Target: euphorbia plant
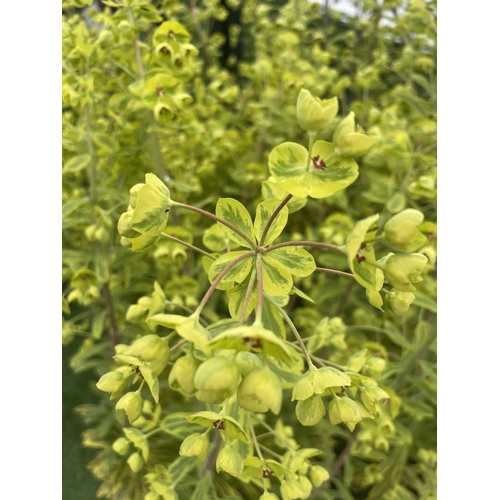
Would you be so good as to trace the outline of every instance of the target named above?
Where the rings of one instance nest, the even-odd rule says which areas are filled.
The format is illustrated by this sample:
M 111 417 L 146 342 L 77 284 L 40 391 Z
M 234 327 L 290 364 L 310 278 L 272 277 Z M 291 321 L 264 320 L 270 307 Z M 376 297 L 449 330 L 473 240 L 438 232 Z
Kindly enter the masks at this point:
M 176 467 L 192 468 L 197 460 L 208 461 L 206 467 L 223 471 L 261 489 L 260 499 L 273 498 L 278 489 L 283 499 L 309 498 L 313 485 L 319 487 L 326 477 L 317 466 L 308 478 L 306 461 L 321 452 L 317 449 L 288 446 L 284 455 L 274 453 L 266 458 L 259 442 L 259 430 L 275 432 L 266 422 L 266 413 L 280 414 L 284 396 L 296 402 L 296 418 L 303 426 L 316 426 L 326 414 L 324 399 L 328 402 L 328 415 L 331 425 L 345 425 L 352 432 L 365 419 L 381 421 L 392 417 L 381 409 L 392 397 L 376 380 L 385 367 L 384 361 L 357 355 L 358 362 L 346 357 L 341 364 L 311 354 L 285 308 L 290 294 L 306 295 L 296 287 L 295 280 L 309 276 L 316 271 L 349 276 L 366 288 L 369 301 L 378 308 L 383 307 L 382 289 L 394 299 L 394 293 L 383 288 L 385 279 L 401 292 L 410 292 L 428 259 L 419 253 L 389 254 L 377 260 L 374 246 L 382 241 L 404 250 L 417 250 L 428 241 L 419 240 L 417 228 L 423 217 L 410 212 L 398 214 L 388 222 L 388 236 L 376 226 L 378 214 L 359 221 L 348 234 L 344 246 L 307 240 L 275 242 L 286 227 L 289 215 L 287 205 L 294 197 L 322 199 L 355 182 L 359 167 L 353 157 L 365 153 L 378 139 L 356 131 L 352 113 L 340 122 L 331 142 L 315 140 L 316 133 L 329 126 L 336 114 L 335 99 L 321 103 L 306 91 L 301 91 L 298 100 L 298 120 L 309 136 L 308 150 L 299 144 L 286 142 L 276 147 L 269 155 L 269 168 L 279 186 L 287 193 L 282 199 L 270 198 L 258 204 L 253 219 L 243 204 L 232 198 L 220 198 L 213 213 L 172 199 L 169 190 L 155 174 L 146 174 L 145 183 L 131 187 L 129 205 L 118 225 L 123 244 L 135 251 L 143 251 L 163 237 L 183 243 L 165 232 L 171 211 L 192 210 L 217 222 L 208 232 L 236 245 L 221 254 L 206 251 L 186 242 L 187 247 L 202 254 L 210 285 L 198 306 L 190 315 L 166 314 L 161 289 L 153 295 L 146 321 L 149 326 L 167 329 L 140 337 L 129 346 L 117 345 L 115 359 L 120 364 L 98 382 L 97 386 L 119 400 L 115 408 L 125 411 L 131 425 L 142 417 L 143 403 L 142 389 L 147 385 L 154 404 L 161 404 L 167 415 L 146 433 L 136 428 L 124 428 L 125 437 L 139 450 L 128 457 L 131 471 L 150 470 L 146 498 L 174 498 L 182 477 L 175 474 Z M 161 375 L 172 355 L 178 356 L 168 378 L 171 388 L 188 398 L 195 397 L 205 408 L 184 417 L 195 426 L 179 447 L 180 458 L 168 465 L 149 465 L 148 437 L 158 432 L 168 433 L 168 402 L 160 398 Z M 313 256 L 304 247 L 324 249 L 344 253 L 352 273 L 317 267 Z M 213 323 L 203 318 L 205 307 L 217 288 L 225 290 L 228 298 L 228 317 Z M 208 435 L 214 436 L 209 460 Z M 288 325 L 294 340 L 289 339 L 284 324 Z M 196 434 L 197 426 L 206 429 L 203 434 Z M 168 346 L 177 337 L 176 344 Z
M 242 12 L 242 36 L 253 41 L 235 76 L 216 64 L 219 36 L 210 34 L 210 18 L 225 15 L 218 2 L 152 2 L 116 0 L 102 12 L 90 11 L 87 26 L 73 9 L 65 9 L 64 38 L 64 280 L 65 342 L 85 337 L 71 364 L 76 370 L 95 369 L 104 390 L 100 404 L 78 407 L 89 428 L 82 437 L 85 445 L 99 450 L 88 467 L 103 482 L 97 496 L 113 498 L 276 498 L 282 478 L 284 496 L 306 495 L 313 497 L 349 496 L 374 498 L 431 495 L 435 478 L 435 345 L 434 314 L 436 243 L 435 208 L 435 71 L 432 2 L 412 2 L 400 17 L 391 14 L 399 2 L 363 3 L 358 17 L 346 21 L 334 10 L 322 15 L 318 4 L 292 0 L 278 9 L 265 2 L 244 1 Z M 323 114 L 302 129 L 311 117 L 294 118 L 300 95 Z M 258 260 L 262 263 L 261 325 L 256 321 L 259 305 Z M 289 201 L 278 211 L 261 246 L 262 234 L 274 211 L 291 194 Z M 231 418 L 244 430 L 251 443 L 231 436 L 241 434 Z M 189 31 L 203 61 L 189 45 Z M 268 495 L 263 494 L 263 480 L 271 481 Z M 139 183 L 128 200 L 127 188 Z M 260 457 L 249 424 L 254 426 Z

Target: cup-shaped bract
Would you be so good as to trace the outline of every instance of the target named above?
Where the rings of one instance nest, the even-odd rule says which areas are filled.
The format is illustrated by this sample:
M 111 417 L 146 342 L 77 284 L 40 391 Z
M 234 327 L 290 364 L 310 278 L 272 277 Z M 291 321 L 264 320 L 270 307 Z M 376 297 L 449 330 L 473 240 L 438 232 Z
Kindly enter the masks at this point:
M 200 364 L 198 360 L 191 356 L 187 355 L 188 356 L 183 356 L 177 359 L 173 366 L 168 378 L 169 385 L 174 389 L 181 389 L 188 394 L 193 393 L 195 389 L 194 382 L 194 376 Z
M 329 419 L 333 426 L 344 422 L 350 430 L 353 431 L 356 425 L 362 418 L 361 410 L 355 401 L 345 396 L 343 397 L 335 397 L 329 404 Z
M 143 404 L 143 399 L 139 391 L 131 392 L 126 394 L 117 402 L 116 407 L 117 410 L 124 410 L 131 424 L 139 418 L 142 412 Z
M 303 485 L 298 481 L 294 479 L 289 478 L 281 482 L 280 489 L 281 494 L 284 500 L 291 500 L 307 498 L 306 491 Z
M 385 298 L 385 304 L 387 308 L 392 312 L 398 316 L 402 316 L 407 313 L 411 305 L 415 299 L 415 295 L 410 292 L 404 292 L 394 289 L 388 293 Z
M 296 406 L 296 414 L 297 418 L 302 425 L 307 426 L 313 426 L 317 424 L 323 418 L 326 413 L 324 404 L 320 395 L 314 395 L 304 400 L 299 400 Z
M 412 252 L 418 250 L 427 243 L 427 238 L 416 228 L 424 221 L 424 215 L 420 211 L 413 209 L 406 209 L 395 215 L 388 220 L 384 228 L 384 235 L 388 242 L 394 247 L 403 251 Z
M 170 350 L 167 339 L 154 334 L 148 334 L 134 341 L 123 353 L 124 355 L 137 357 L 145 362 L 149 362 L 149 366 L 154 377 L 158 376 L 166 366 L 170 358 Z
M 370 136 L 355 131 L 355 127 L 354 112 L 351 111 L 339 124 L 336 129 L 332 140 L 335 146 L 335 150 L 338 155 L 347 157 L 360 156 L 364 154 L 378 141 L 378 137 Z
M 384 390 L 376 386 L 369 387 L 362 387 L 360 390 L 360 395 L 361 401 L 370 413 L 375 414 L 377 413 L 377 403 L 382 400 L 390 398 L 389 394 Z
M 151 237 L 159 235 L 165 228 L 167 224 L 169 211 L 172 204 L 169 190 L 161 180 L 153 174 L 145 174 L 145 185 L 141 186 L 136 192 L 136 202 L 132 219 L 131 228 L 141 234 L 145 236 Z
M 384 370 L 386 366 L 386 360 L 380 357 L 374 356 L 367 360 L 363 368 L 362 373 L 369 377 L 375 378 L 379 378 Z
M 259 357 L 251 352 L 243 351 L 237 353 L 235 357 L 235 361 L 238 367 L 239 372 L 243 376 L 247 375 L 248 373 L 256 368 L 262 367 L 262 363 Z
M 300 126 L 312 136 L 323 130 L 331 124 L 338 112 L 338 101 L 337 97 L 325 100 L 322 100 L 314 96 L 307 89 L 301 89 L 297 101 L 297 118 Z
M 320 395 L 329 387 L 334 387 L 351 386 L 351 380 L 348 375 L 332 367 L 323 367 L 319 369 L 312 367 L 311 369 L 300 377 L 293 388 L 292 397 L 292 401 L 297 400 L 306 400 L 315 394 Z
M 244 378 L 242 382 L 239 386 L 237 395 L 239 405 L 246 410 L 259 413 L 266 412 L 270 409 L 274 414 L 279 414 L 281 408 L 282 398 L 282 387 L 280 379 L 277 375 L 268 368 L 256 368 L 250 371 Z
M 127 462 L 129 466 L 134 473 L 138 472 L 143 468 L 144 462 L 141 456 L 138 452 L 135 452 L 131 454 L 127 460 Z
M 128 387 L 129 380 L 126 375 L 130 374 L 133 371 L 128 367 L 121 367 L 117 369 L 103 375 L 99 380 L 96 385 L 99 390 L 110 393 L 119 393 Z
M 209 441 L 206 435 L 198 433 L 194 433 L 186 437 L 180 446 L 179 455 L 185 457 L 196 457 L 200 460 L 204 460 L 208 453 Z
M 383 270 L 386 280 L 397 290 L 404 292 L 414 292 L 416 289 L 413 285 L 422 281 L 421 275 L 428 261 L 427 256 L 417 253 L 410 254 L 399 254 L 391 255 L 388 259 L 383 262 Z
M 330 479 L 330 475 L 328 471 L 324 467 L 317 465 L 311 467 L 310 474 L 310 478 L 313 486 L 316 488 L 320 487 L 324 482 Z
M 197 399 L 208 404 L 221 403 L 227 398 L 233 395 L 236 390 L 240 377 L 236 363 L 223 356 L 214 356 L 201 364 L 196 371 L 194 378 L 194 384 L 197 390 L 196 395 Z
M 130 442 L 127 438 L 123 437 L 121 437 L 114 441 L 112 445 L 112 449 L 118 454 L 122 456 L 126 455 L 128 452 L 130 448 Z
M 239 452 L 230 446 L 226 444 L 218 454 L 216 462 L 216 468 L 217 472 L 223 471 L 237 478 L 243 471 L 244 467 L 243 459 Z

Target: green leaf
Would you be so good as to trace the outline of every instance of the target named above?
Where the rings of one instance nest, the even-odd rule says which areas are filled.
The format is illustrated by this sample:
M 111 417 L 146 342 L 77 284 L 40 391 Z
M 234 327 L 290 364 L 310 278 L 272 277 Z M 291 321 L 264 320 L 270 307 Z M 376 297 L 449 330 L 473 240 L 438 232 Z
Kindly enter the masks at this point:
M 225 283 L 233 281 L 240 283 L 247 277 L 251 270 L 253 262 L 253 255 L 252 255 L 233 266 L 224 276 L 221 281 L 221 283 Z M 222 255 L 211 264 L 208 275 L 210 281 L 212 284 L 215 280 L 228 265 L 236 259 L 246 253 L 246 251 L 238 251 L 234 252 L 230 252 Z
M 387 457 L 380 465 L 380 471 L 383 476 L 382 480 L 374 485 L 368 494 L 368 500 L 377 500 L 382 498 L 385 493 L 398 484 L 401 477 L 406 466 L 408 455 L 408 448 L 405 446 L 401 446 L 396 448 L 391 456 Z
M 302 277 L 308 276 L 314 272 L 316 268 L 316 264 L 312 255 L 304 249 L 296 247 L 283 247 L 266 253 L 267 256 L 271 257 L 285 266 L 291 275 Z
M 105 153 L 108 154 L 113 152 L 115 148 L 115 142 L 110 135 L 102 132 L 97 132 L 93 134 L 93 140 L 99 150 L 101 150 Z
M 85 196 L 84 197 L 70 200 L 63 205 L 62 210 L 62 217 L 63 219 L 67 217 L 73 213 L 76 210 L 82 206 L 86 205 L 89 201 L 89 197 Z
M 242 283 L 235 286 L 230 290 L 228 292 L 229 303 L 228 304 L 229 311 L 233 319 L 238 320 L 242 311 L 243 305 L 247 292 L 251 277 L 250 273 L 242 282 Z M 245 313 L 246 318 L 255 308 L 257 301 L 257 290 L 256 281 L 254 281 Z
M 163 182 L 153 174 L 145 174 L 146 183 L 137 192 L 137 201 L 132 218 L 132 228 L 143 235 L 151 237 L 159 235 L 166 227 L 168 219 L 168 211 L 172 203 L 170 197 L 170 192 Z
M 262 318 L 262 322 L 265 328 L 280 336 L 284 341 L 286 338 L 286 332 L 281 313 L 265 295 L 263 303 Z
M 234 249 L 236 247 L 235 243 L 228 238 L 225 230 L 223 229 L 226 227 L 218 223 L 216 223 L 209 228 L 203 235 L 203 244 L 210 250 L 214 252 L 223 252 Z
M 283 199 L 288 193 L 282 186 L 278 184 L 273 176 L 270 176 L 267 181 L 262 182 L 262 195 L 264 199 L 274 198 Z M 303 198 L 293 197 L 287 204 L 288 211 L 289 215 L 298 211 L 305 206 L 307 202 L 307 198 Z
M 92 160 L 92 156 L 89 154 L 86 154 L 78 156 L 72 158 L 65 163 L 63 169 L 63 173 L 76 173 L 82 170 L 88 166 Z M 73 201 L 78 201 L 77 199 Z M 63 213 L 64 216 L 64 210 Z
M 158 404 L 159 400 L 159 381 L 157 377 L 153 377 L 151 370 L 148 366 L 140 366 L 140 370 L 150 390 L 155 402 Z
M 217 203 L 216 208 L 216 215 L 230 223 L 241 231 L 253 240 L 254 240 L 254 227 L 250 215 L 244 206 L 236 200 L 231 198 L 220 198 Z M 251 248 L 251 245 L 242 237 L 224 225 L 218 222 L 224 230 L 228 238 L 244 247 Z
M 264 290 L 267 294 L 275 296 L 288 295 L 293 285 L 293 281 L 290 273 L 284 265 L 265 254 L 262 259 L 263 279 Z
M 171 474 L 176 484 L 182 481 L 186 475 L 190 473 L 192 469 L 196 467 L 199 463 L 198 457 L 178 457 L 169 465 L 168 470 Z
M 352 263 L 356 258 L 356 256 L 359 250 L 366 237 L 366 234 L 379 218 L 379 213 L 359 221 L 350 232 L 346 240 L 346 252 L 349 264 L 352 270 Z
M 293 285 L 291 292 L 308 301 L 314 304 L 316 303 L 314 300 L 305 293 L 294 286 Z
M 282 201 L 276 198 L 271 198 L 273 199 L 265 200 L 257 205 L 255 221 L 254 225 L 255 229 L 255 235 L 258 241 L 261 246 L 269 245 L 271 243 L 280 235 L 287 223 L 288 217 L 288 209 L 285 205 L 278 214 L 271 224 L 266 236 L 265 242 L 261 242 L 262 235 L 271 215 L 280 204 Z
M 429 297 L 418 291 L 414 292 L 415 298 L 413 305 L 423 308 L 437 314 L 437 303 L 435 299 Z
M 296 143 L 286 142 L 273 149 L 269 157 L 269 168 L 276 181 L 290 194 L 303 198 L 309 196 L 313 198 L 324 198 L 331 195 L 353 183 L 358 176 L 358 164 L 352 159 L 334 155 L 335 148 L 332 144 L 325 141 L 318 141 L 313 145 L 310 165 L 307 165 L 308 153 L 304 147 Z M 322 161 L 325 167 L 317 168 L 313 164 L 321 164 Z

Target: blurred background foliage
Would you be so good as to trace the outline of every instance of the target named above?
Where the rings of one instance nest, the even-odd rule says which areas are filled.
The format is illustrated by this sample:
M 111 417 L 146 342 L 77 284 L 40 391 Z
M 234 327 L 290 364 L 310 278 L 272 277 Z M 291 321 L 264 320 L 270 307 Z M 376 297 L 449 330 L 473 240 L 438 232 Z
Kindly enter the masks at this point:
M 121 499 L 144 498 L 143 474 L 133 475 L 124 460 L 112 451 L 111 444 L 121 434 L 124 421 L 104 395 L 95 389 L 95 382 L 110 369 L 116 343 L 128 343 L 150 329 L 142 320 L 148 313 L 147 301 L 157 280 L 165 294 L 167 311 L 178 313 L 195 308 L 209 284 L 198 257 L 174 241 L 163 241 L 142 254 L 121 246 L 116 222 L 128 203 L 128 189 L 151 171 L 164 180 L 176 199 L 213 212 L 218 197 L 236 197 L 252 213 L 261 199 L 284 196 L 268 174 L 267 157 L 272 148 L 284 141 L 307 141 L 297 122 L 295 104 L 302 87 L 323 98 L 338 96 L 340 107 L 336 122 L 318 138 L 328 140 L 339 120 L 353 110 L 364 131 L 382 138 L 359 162 L 361 175 L 351 187 L 320 202 L 312 199 L 289 219 L 287 238 L 321 241 L 341 245 L 355 221 L 379 212 L 381 224 L 404 208 L 418 208 L 429 222 L 426 275 L 409 312 L 401 317 L 370 307 L 363 289 L 344 277 L 316 273 L 300 281 L 300 287 L 316 304 L 292 294 L 287 310 L 304 337 L 322 336 L 316 328 L 323 318 L 342 317 L 340 330 L 314 342 L 322 356 L 339 363 L 363 347 L 386 361 L 378 382 L 391 389 L 391 418 L 385 425 L 374 426 L 364 420 L 356 440 L 351 443 L 350 433 L 325 421 L 311 429 L 297 424 L 291 403 L 284 407 L 283 423 L 297 440 L 325 451 L 318 462 L 331 471 L 337 457 L 350 442 L 350 456 L 327 484 L 313 491 L 311 498 L 374 499 L 435 499 L 436 477 L 436 279 L 436 1 L 354 0 L 352 17 L 335 10 L 335 2 L 226 0 L 180 1 L 109 1 L 63 0 L 63 64 L 62 103 L 63 123 L 63 279 L 64 443 L 63 477 L 64 499 L 92 498 L 98 487 L 98 497 Z M 172 211 L 167 233 L 203 247 L 203 234 L 211 224 L 196 214 Z M 256 488 L 214 473 L 210 498 L 258 498 Z M 159 437 L 152 445 L 152 462 L 175 458 L 186 429 L 181 425 L 172 434 Z M 165 378 L 161 398 L 169 402 L 164 414 L 196 410 L 196 403 L 170 390 Z M 347 271 L 346 258 L 321 250 L 313 251 L 317 264 Z M 226 297 L 216 294 L 206 311 L 211 322 L 227 316 Z M 198 481 L 196 472 L 188 471 L 178 493 L 181 499 L 192 498 Z M 181 23 L 174 42 L 157 29 L 165 20 Z M 84 479 L 81 469 L 89 458 L 92 475 Z M 83 429 L 84 452 L 74 445 Z M 268 447 L 274 449 L 281 445 L 270 437 Z

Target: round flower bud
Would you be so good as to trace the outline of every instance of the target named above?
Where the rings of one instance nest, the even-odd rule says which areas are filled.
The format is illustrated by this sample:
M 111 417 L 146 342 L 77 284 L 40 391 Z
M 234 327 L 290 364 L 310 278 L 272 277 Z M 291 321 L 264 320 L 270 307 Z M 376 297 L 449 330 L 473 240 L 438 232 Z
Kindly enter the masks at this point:
M 117 402 L 116 407 L 117 410 L 124 410 L 131 424 L 139 418 L 142 412 L 143 403 L 143 399 L 139 391 L 134 392 L 130 392 L 126 394 Z
M 170 386 L 174 389 L 181 389 L 189 395 L 195 391 L 194 380 L 195 373 L 200 364 L 200 362 L 191 356 L 184 356 L 177 359 L 169 375 L 168 381 Z
M 262 365 L 262 363 L 258 356 L 251 352 L 241 351 L 236 354 L 235 361 L 237 365 L 240 374 L 243 376 L 247 375 L 249 372 L 255 368 L 260 368 Z
M 311 466 L 310 477 L 311 481 L 314 487 L 317 488 L 321 486 L 325 481 L 329 480 L 330 476 L 329 472 L 321 466 L 317 465 L 312 467 Z
M 130 442 L 127 438 L 123 437 L 121 437 L 114 441 L 112 445 L 112 449 L 118 454 L 122 456 L 126 455 L 128 453 L 130 446 Z
M 226 445 L 219 453 L 217 457 L 216 464 L 216 468 L 217 472 L 224 471 L 237 478 L 243 471 L 244 466 L 243 459 L 239 453 L 228 445 Z
M 298 499 L 307 498 L 306 491 L 303 486 L 299 481 L 292 479 L 286 479 L 281 482 L 280 489 L 281 494 L 284 500 L 291 500 Z
M 282 387 L 280 379 L 276 374 L 267 368 L 255 368 L 248 373 L 238 388 L 238 402 L 241 407 L 247 410 L 260 413 L 266 412 L 270 409 L 275 414 L 279 414 L 281 408 L 282 398 Z
M 128 385 L 129 381 L 122 370 L 118 369 L 107 373 L 100 378 L 96 385 L 99 390 L 110 393 L 115 393 L 123 391 Z
M 143 468 L 144 462 L 141 456 L 138 452 L 133 452 L 127 460 L 127 462 L 133 472 L 136 473 L 140 471 Z
M 332 141 L 336 148 L 336 152 L 338 155 L 350 157 L 363 155 L 378 141 L 378 137 L 368 136 L 355 130 L 354 112 L 351 111 L 339 124 L 333 136 Z
M 297 118 L 301 127 L 310 134 L 314 135 L 318 132 L 326 128 L 334 119 L 338 111 L 338 101 L 337 97 L 325 101 L 313 96 L 308 90 L 301 89 L 297 101 Z
M 329 418 L 332 425 L 336 425 L 340 423 L 345 423 L 350 430 L 353 431 L 357 423 L 362 420 L 361 412 L 356 402 L 347 397 L 335 397 L 329 404 Z
M 309 498 L 310 495 L 313 487 L 311 482 L 307 477 L 303 475 L 299 475 L 298 480 L 299 482 L 303 487 L 305 491 L 305 495 L 300 498 L 306 499 Z
M 320 421 L 321 421 L 325 414 L 326 413 L 324 403 L 319 395 L 314 395 L 304 400 L 299 400 L 296 406 L 296 414 L 297 418 L 302 425 L 307 426 L 311 426 L 315 425 Z
M 415 298 L 414 294 L 410 292 L 403 292 L 393 289 L 390 293 L 386 295 L 385 300 L 385 304 L 388 309 L 392 312 L 398 316 L 403 316 L 408 311 L 410 306 L 413 302 Z
M 382 262 L 384 275 L 388 282 L 396 289 L 403 292 L 412 292 L 417 289 L 412 285 L 422 281 L 423 279 L 420 275 L 423 271 L 428 261 L 427 257 L 418 253 L 413 253 L 408 255 L 400 254 L 392 255 L 386 260 Z
M 266 490 L 259 498 L 259 500 L 280 500 L 278 496 L 273 493 L 267 492 Z
M 375 356 L 368 359 L 363 369 L 363 374 L 369 377 L 378 378 L 382 373 L 386 366 L 386 360 L 380 357 Z
M 424 215 L 420 211 L 413 209 L 406 209 L 395 215 L 386 222 L 384 229 L 384 233 L 385 237 L 390 244 L 399 249 L 406 251 L 413 251 L 417 250 L 427 243 L 427 238 L 416 228 L 424 221 Z
M 131 346 L 126 349 L 123 354 L 129 356 L 134 356 L 138 357 L 143 361 L 150 363 L 150 367 L 153 377 L 157 377 L 163 370 L 167 364 L 170 358 L 170 350 L 166 338 L 162 338 L 155 334 L 150 334 L 142 337 L 133 342 Z
M 201 364 L 195 373 L 194 384 L 198 391 L 196 394 L 197 399 L 208 404 L 221 403 L 235 393 L 239 380 L 239 374 L 237 366 L 234 362 L 225 357 L 219 356 L 214 356 Z
M 196 457 L 200 460 L 204 460 L 208 454 L 209 442 L 205 434 L 195 433 L 186 437 L 182 443 L 179 452 L 180 456 L 189 457 Z
M 379 400 L 390 398 L 389 394 L 381 388 L 376 386 L 372 387 L 362 387 L 360 390 L 360 397 L 363 404 L 369 412 L 373 414 L 377 413 L 377 408 L 376 406 Z

